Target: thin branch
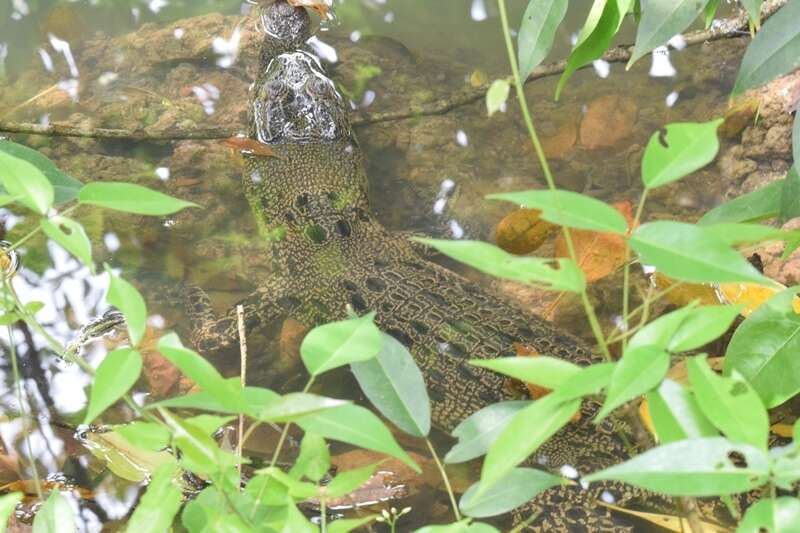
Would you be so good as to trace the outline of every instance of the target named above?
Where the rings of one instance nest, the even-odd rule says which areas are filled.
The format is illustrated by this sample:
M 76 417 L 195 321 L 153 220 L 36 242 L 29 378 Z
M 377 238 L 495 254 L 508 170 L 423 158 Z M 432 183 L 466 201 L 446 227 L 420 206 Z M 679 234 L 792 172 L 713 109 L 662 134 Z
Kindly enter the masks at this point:
M 204 127 L 155 129 L 129 129 L 89 128 L 56 123 L 45 125 L 0 120 L 0 133 L 89 138 L 118 139 L 140 141 L 211 140 L 228 138 L 242 132 L 245 127 L 214 126 Z M 351 123 L 355 127 L 378 123 L 401 120 L 418 117 L 444 114 L 456 108 L 476 102 L 484 98 L 489 86 L 485 84 L 478 87 L 469 87 L 446 96 L 401 110 L 375 113 L 358 112 L 351 114 Z M 687 46 L 691 46 L 722 39 L 749 35 L 749 22 L 745 13 L 736 17 L 720 20 L 711 29 L 688 32 L 682 36 Z M 528 77 L 525 83 L 563 73 L 566 67 L 566 60 L 537 67 Z M 631 58 L 634 46 L 630 45 L 621 45 L 608 50 L 600 59 L 610 63 L 626 63 Z M 762 20 L 766 20 L 785 4 L 786 0 L 768 0 L 762 4 Z M 592 65 L 586 65 L 580 68 L 587 68 Z

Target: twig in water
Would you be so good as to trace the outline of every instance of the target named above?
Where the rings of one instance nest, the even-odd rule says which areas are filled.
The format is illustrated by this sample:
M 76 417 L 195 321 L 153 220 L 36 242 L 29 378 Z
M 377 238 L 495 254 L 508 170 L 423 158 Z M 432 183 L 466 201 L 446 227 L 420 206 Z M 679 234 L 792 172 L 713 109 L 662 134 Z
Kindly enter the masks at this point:
M 244 324 L 244 309 L 242 304 L 236 306 L 238 331 L 240 351 L 240 378 L 242 389 L 246 386 L 247 350 L 245 325 Z M 243 437 L 244 431 L 244 415 L 240 413 L 239 416 L 237 449 L 237 456 L 241 458 L 244 441 Z M 241 476 L 242 462 L 238 464 L 239 475 Z

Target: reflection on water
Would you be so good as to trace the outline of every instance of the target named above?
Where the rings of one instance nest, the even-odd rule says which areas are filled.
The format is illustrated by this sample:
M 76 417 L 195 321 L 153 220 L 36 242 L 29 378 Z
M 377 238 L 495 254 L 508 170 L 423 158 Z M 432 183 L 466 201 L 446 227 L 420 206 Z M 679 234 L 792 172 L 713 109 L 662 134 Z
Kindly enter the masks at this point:
M 0 3 L 0 119 L 47 124 L 58 120 L 85 127 L 176 129 L 221 126 L 243 130 L 247 120 L 247 89 L 255 73 L 257 40 L 252 18 L 240 18 L 253 7 L 239 1 L 126 0 L 109 7 L 89 2 L 16 1 Z M 156 328 L 175 327 L 186 333 L 185 319 L 163 304 L 147 279 L 187 279 L 205 287 L 222 310 L 248 291 L 266 266 L 265 252 L 252 238 L 256 232 L 239 188 L 239 162 L 217 141 L 142 142 L 21 136 L 15 140 L 40 150 L 80 180 L 126 180 L 156 187 L 203 205 L 203 209 L 151 221 L 85 209 L 77 214 L 93 241 L 95 258 L 123 271 L 147 292 Z M 36 315 L 50 338 L 18 322 L 1 342 L 6 356 L 13 342 L 21 365 L 22 406 L 17 399 L 9 356 L 1 359 L 0 483 L 33 479 L 23 435 L 27 434 L 40 478 L 61 472 L 93 497 L 70 500 L 89 531 L 98 531 L 102 522 L 123 518 L 136 500 L 139 484 L 121 481 L 75 439 L 74 430 L 87 400 L 88 376 L 55 355 L 54 346 L 73 342 L 82 326 L 106 312 L 107 276 L 93 274 L 59 247 L 36 238 L 20 248 L 24 266 L 12 282 L 23 301 L 43 303 Z M 636 198 L 641 151 L 649 135 L 668 121 L 706 119 L 723 106 L 743 44 L 729 41 L 687 50 L 678 37 L 626 73 L 622 65 L 598 61 L 571 81 L 559 103 L 552 100 L 556 78 L 543 79 L 525 87 L 559 185 L 612 201 Z M 483 201 L 486 193 L 540 187 L 543 182 L 515 105 L 488 119 L 481 100 L 449 111 L 363 125 L 356 130 L 368 160 L 373 208 L 391 229 L 488 240 L 508 207 Z M 331 65 L 335 80 L 351 98 L 354 115 L 369 118 L 388 112 L 419 109 L 507 72 L 494 2 L 483 0 L 428 2 L 424 0 L 343 0 L 336 2 L 338 20 L 310 43 L 315 52 Z M 687 183 L 680 196 L 654 197 L 652 209 L 662 216 L 694 216 L 721 192 L 702 174 Z M 254 349 L 251 358 L 297 370 L 290 362 L 299 332 L 285 324 L 267 346 L 281 355 L 272 359 Z M 550 59 L 563 58 L 581 25 L 586 3 L 574 1 Z M 14 242 L 31 229 L 29 221 L 1 209 L 2 237 Z M 115 341 L 105 339 L 88 344 L 81 353 L 95 367 Z M 553 302 L 542 295 L 506 288 L 507 295 L 540 310 Z M 589 331 L 568 312 L 555 319 L 582 336 Z M 126 421 L 131 414 L 124 407 L 108 415 L 106 422 Z M 29 429 L 18 415 L 21 409 L 34 415 Z M 524 5 L 516 1 L 510 17 L 519 21 Z M 616 311 L 609 304 L 602 314 L 610 325 Z M 414 510 L 424 520 L 424 506 Z

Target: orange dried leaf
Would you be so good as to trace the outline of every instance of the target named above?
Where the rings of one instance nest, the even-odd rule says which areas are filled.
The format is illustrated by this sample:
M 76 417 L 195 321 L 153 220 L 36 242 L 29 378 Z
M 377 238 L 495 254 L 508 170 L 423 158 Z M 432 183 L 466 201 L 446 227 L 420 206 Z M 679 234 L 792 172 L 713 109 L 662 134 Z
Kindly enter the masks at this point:
M 277 157 L 270 146 L 248 137 L 238 136 L 234 136 L 223 140 L 219 143 L 223 145 L 242 153 L 259 156 L 272 157 Z
M 612 233 L 606 233 L 583 230 L 572 230 L 571 234 L 579 266 L 584 273 L 588 282 L 596 281 L 611 274 L 624 264 L 625 258 L 625 242 L 623 236 Z M 633 207 L 631 201 L 626 200 L 611 205 L 624 216 L 630 228 L 633 224 Z M 560 234 L 555 244 L 555 257 L 569 257 L 569 253 L 564 236 Z
M 760 104 L 757 98 L 750 98 L 736 104 L 727 111 L 724 116 L 724 122 L 718 129 L 719 136 L 724 139 L 732 139 L 739 135 L 748 125 L 752 124 L 758 111 Z
M 303 7 L 311 9 L 318 13 L 323 19 L 331 18 L 330 7 L 326 0 L 286 0 L 291 5 L 297 7 Z
M 520 255 L 531 253 L 541 246 L 550 234 L 556 229 L 555 225 L 540 219 L 540 211 L 534 209 L 520 208 L 506 216 L 498 223 L 495 233 L 495 239 L 498 246 L 509 253 Z
M 770 426 L 770 431 L 774 434 L 784 438 L 792 438 L 794 433 L 793 432 L 793 425 L 789 424 L 781 423 L 777 423 Z
M 639 407 L 639 417 L 645 428 L 650 433 L 654 436 L 656 436 L 656 432 L 650 413 L 648 404 L 647 399 L 643 399 Z
M 711 285 L 704 284 L 688 283 L 685 282 L 680 285 L 670 290 L 663 297 L 670 303 L 677 306 L 684 306 L 694 301 L 698 301 L 704 305 L 712 305 L 719 304 L 719 299 L 714 289 Z M 656 288 L 663 291 L 674 285 L 676 281 L 658 272 L 653 275 L 652 281 Z
M 744 317 L 749 316 L 765 302 L 786 288 L 779 289 L 775 287 L 766 286 L 753 283 L 747 283 L 733 282 L 719 284 L 718 289 L 722 302 L 730 304 L 738 304 L 743 306 L 740 314 Z M 796 296 L 793 300 L 793 308 L 796 314 L 800 314 L 800 299 Z

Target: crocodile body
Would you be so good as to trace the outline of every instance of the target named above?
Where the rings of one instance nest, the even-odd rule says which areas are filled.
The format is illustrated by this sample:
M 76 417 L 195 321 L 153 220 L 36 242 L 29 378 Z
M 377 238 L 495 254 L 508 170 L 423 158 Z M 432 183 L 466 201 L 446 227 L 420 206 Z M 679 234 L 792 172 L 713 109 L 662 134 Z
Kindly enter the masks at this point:
M 424 374 L 431 401 L 434 426 L 449 432 L 467 416 L 493 403 L 521 397 L 503 376 L 468 364 L 469 359 L 513 356 L 515 342 L 584 366 L 599 359 L 575 337 L 557 329 L 542 319 L 496 298 L 457 274 L 422 258 L 408 238 L 388 232 L 370 213 L 363 156 L 350 129 L 345 104 L 316 58 L 304 48 L 310 25 L 306 11 L 278 1 L 262 11 L 262 25 L 266 31 L 259 76 L 252 89 L 250 137 L 270 146 L 276 157 L 245 155 L 244 188 L 261 230 L 271 243 L 272 268 L 259 283 L 260 288 L 243 302 L 248 330 L 289 316 L 310 327 L 347 317 L 349 309 L 359 314 L 375 310 L 377 326 L 407 346 Z M 541 447 L 529 463 L 555 471 L 568 464 L 585 473 L 620 462 L 627 454 L 610 421 L 597 426 L 590 421 L 598 406 L 585 401 L 580 421 L 571 423 Z M 530 510 L 540 512 L 534 527 L 544 531 L 625 531 L 627 527 L 616 524 L 606 510 L 594 503 L 604 487 L 588 490 L 575 486 L 551 489 L 529 504 Z M 218 319 L 209 313 L 206 298 L 200 291 L 194 295 L 194 340 L 199 350 L 212 352 L 231 345 L 237 339 L 234 314 Z M 616 486 L 615 498 L 625 499 L 627 488 Z

